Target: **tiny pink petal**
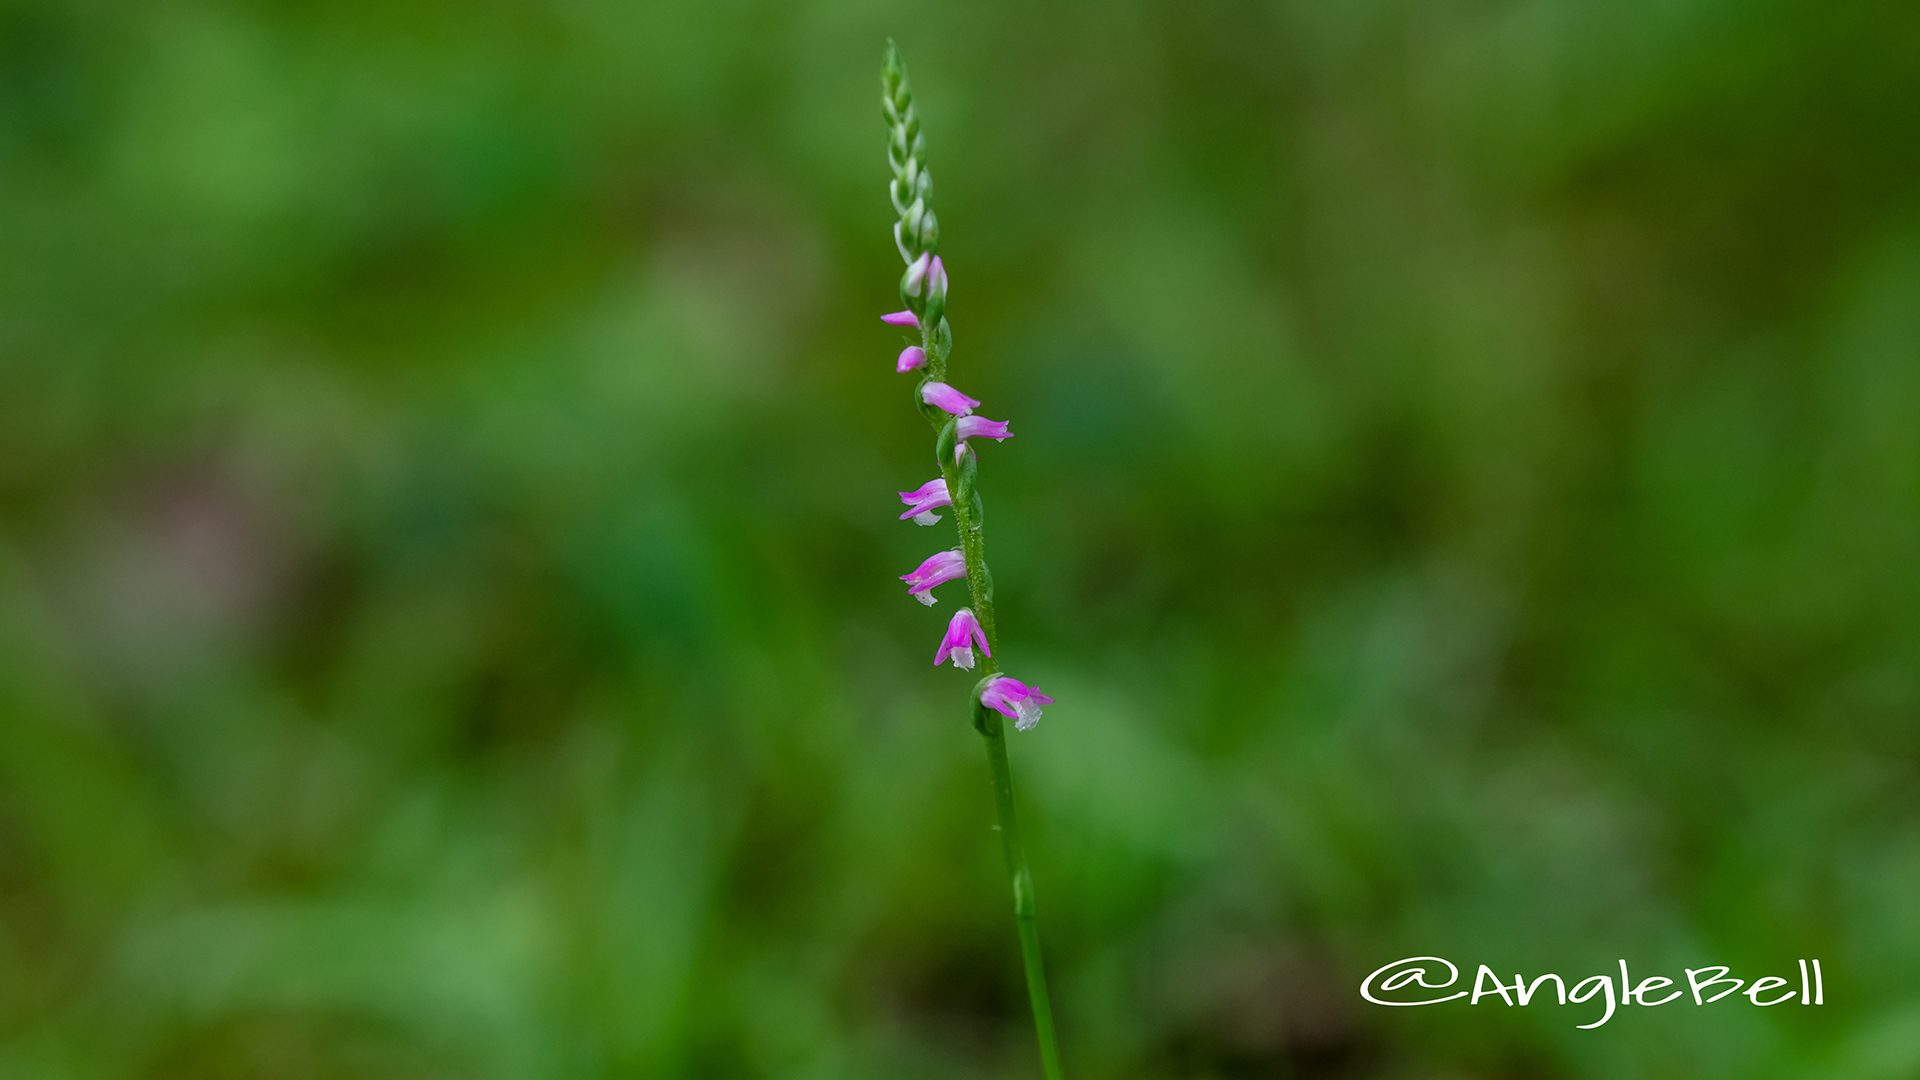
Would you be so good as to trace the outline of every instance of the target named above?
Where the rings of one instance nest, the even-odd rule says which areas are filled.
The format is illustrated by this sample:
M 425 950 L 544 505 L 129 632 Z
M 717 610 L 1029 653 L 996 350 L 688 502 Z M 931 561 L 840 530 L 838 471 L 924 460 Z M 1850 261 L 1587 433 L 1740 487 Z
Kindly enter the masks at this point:
M 959 440 L 963 441 L 975 438 L 1002 440 L 1013 437 L 1008 421 L 995 421 L 983 417 L 968 415 L 958 420 L 956 427 L 956 435 Z
M 945 478 L 936 478 L 911 491 L 897 493 L 903 503 L 910 503 L 927 499 L 936 496 L 945 496 L 947 492 L 947 484 Z
M 932 606 L 935 601 L 931 590 L 943 583 L 965 576 L 966 572 L 964 555 L 956 548 L 932 555 L 913 571 L 899 578 L 909 584 L 909 595 L 927 606 Z
M 919 324 L 917 316 L 911 310 L 904 310 L 881 315 L 881 321 L 892 326 L 904 328 L 917 328 Z
M 896 372 L 903 373 L 922 367 L 926 361 L 925 351 L 919 346 L 910 346 L 902 350 L 898 357 L 896 367 Z
M 987 683 L 980 696 L 980 703 L 1015 721 L 1016 731 L 1029 730 L 1039 722 L 1043 706 L 1052 704 L 1054 699 L 1033 687 L 1007 676 L 998 676 Z
M 992 656 L 983 630 L 970 608 L 961 608 L 952 618 L 934 659 L 934 667 L 951 659 L 955 667 L 964 670 L 970 670 L 974 667 L 973 647 L 977 644 L 987 657 Z
M 925 403 L 954 415 L 964 417 L 971 415 L 973 409 L 981 404 L 978 400 L 974 399 L 943 382 L 928 382 L 922 387 L 921 396 Z
M 912 519 L 923 526 L 938 523 L 939 517 L 932 511 L 952 505 L 945 479 L 936 479 L 911 492 L 898 492 L 903 503 L 907 504 L 907 510 L 899 515 L 901 520 Z

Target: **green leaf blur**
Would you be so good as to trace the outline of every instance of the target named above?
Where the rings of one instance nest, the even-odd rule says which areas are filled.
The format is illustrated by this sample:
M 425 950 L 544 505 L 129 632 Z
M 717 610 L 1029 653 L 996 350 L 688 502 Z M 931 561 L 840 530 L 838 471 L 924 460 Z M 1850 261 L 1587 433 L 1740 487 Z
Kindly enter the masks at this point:
M 949 378 L 1019 436 L 979 450 L 1005 654 L 1059 702 L 1012 746 L 1068 1072 L 1075 1077 L 1905 1078 L 1920 1074 L 1920 738 L 1920 140 L 1920 21 L 1911 9 L 1753 0 L 1073 5 L 538 4 L 126 5 L 28 0 L 0 12 L 0 1078 L 961 1078 L 1034 1074 L 1032 1038 L 966 676 L 928 666 L 958 587 L 929 615 L 896 580 L 952 535 L 899 522 L 894 495 L 934 475 L 884 313 L 899 302 L 874 71 L 890 35 L 908 56 L 930 148 L 956 335 Z M 1373 1008 L 1356 991 L 1367 971 L 1416 954 L 1567 976 L 1725 964 L 1752 978 L 1823 959 L 1827 1006 L 1627 1008 L 1598 1031 L 1586 1006 Z

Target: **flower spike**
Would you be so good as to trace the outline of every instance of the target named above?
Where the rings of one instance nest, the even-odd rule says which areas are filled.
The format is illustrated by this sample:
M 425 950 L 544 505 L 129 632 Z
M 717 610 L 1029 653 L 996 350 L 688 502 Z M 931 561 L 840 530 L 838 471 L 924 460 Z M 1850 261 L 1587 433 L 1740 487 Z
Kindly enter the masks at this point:
M 934 554 L 902 578 L 913 598 L 931 607 L 938 585 L 963 578 L 967 596 L 949 621 L 934 658 L 935 667 L 950 662 L 959 670 L 984 669 L 969 698 L 972 726 L 984 740 L 992 773 L 1000 836 L 1021 931 L 1020 944 L 1041 1059 L 1041 1075 L 1056 1080 L 1062 1075 L 1044 969 L 1033 924 L 1033 885 L 1014 813 L 1015 795 L 1008 759 L 1005 717 L 1016 732 L 1031 729 L 1053 699 L 1031 685 L 1000 674 L 992 645 L 1005 646 L 996 633 L 993 579 L 986 564 L 979 463 L 968 439 L 1006 440 L 1013 435 L 1007 422 L 974 415 L 981 403 L 948 383 L 954 339 L 947 316 L 950 282 L 940 251 L 941 235 L 927 162 L 927 139 L 899 51 L 888 42 L 882 73 L 882 105 L 890 170 L 889 199 L 896 218 L 891 235 L 902 261 L 897 290 L 904 310 L 882 316 L 884 322 L 907 331 L 912 344 L 898 354 L 896 372 L 918 372 L 913 402 L 934 431 L 934 455 L 940 475 L 917 489 L 898 493 L 906 510 L 898 516 L 926 526 L 939 522 L 941 509 L 954 520 L 960 546 Z

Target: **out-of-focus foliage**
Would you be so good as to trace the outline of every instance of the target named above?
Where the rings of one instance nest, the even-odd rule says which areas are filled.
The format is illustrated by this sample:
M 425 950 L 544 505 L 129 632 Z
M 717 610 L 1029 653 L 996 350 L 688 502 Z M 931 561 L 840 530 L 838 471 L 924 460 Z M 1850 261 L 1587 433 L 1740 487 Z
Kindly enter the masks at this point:
M 0 1075 L 10 1077 L 974 1077 L 1028 1072 L 1033 1052 L 966 678 L 927 667 L 940 627 L 894 580 L 950 536 L 897 523 L 893 494 L 933 475 L 880 312 L 896 300 L 876 66 L 888 34 L 909 58 L 931 144 L 952 287 L 953 380 L 1020 435 L 981 451 L 1005 659 L 1061 702 L 1015 749 L 1069 1066 L 1081 1077 L 1909 1077 L 1920 1073 L 1920 739 L 1920 183 L 1920 24 L 1899 6 L 1753 1 L 980 5 L 717 3 L 130 5 L 77 0 L 0 9 Z M 1828 1006 L 1627 1009 L 1597 1032 L 1582 1007 L 1373 1009 L 1354 990 L 1368 970 L 1419 953 L 1567 975 L 1725 963 L 1758 975 L 1824 959 Z

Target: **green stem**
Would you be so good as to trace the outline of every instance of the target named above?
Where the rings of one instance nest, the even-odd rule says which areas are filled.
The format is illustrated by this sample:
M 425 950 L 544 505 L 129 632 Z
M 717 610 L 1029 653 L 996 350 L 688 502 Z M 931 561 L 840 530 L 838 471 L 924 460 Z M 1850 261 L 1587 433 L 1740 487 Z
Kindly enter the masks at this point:
M 992 774 L 996 809 L 1006 869 L 1010 879 L 1017 930 L 1028 994 L 1046 1080 L 1060 1080 L 1063 1076 L 1038 933 L 1032 877 L 1019 833 L 1013 782 L 1002 719 L 998 712 L 980 705 L 976 694 L 973 704 L 975 726 L 983 737 Z M 942 473 L 953 496 L 951 507 L 966 564 L 969 593 L 975 614 L 991 647 L 999 646 L 991 584 L 984 557 L 984 538 L 979 506 L 970 483 L 963 484 L 962 469 L 954 461 L 945 437 L 939 440 Z M 982 682 L 998 672 L 997 661 L 991 655 L 981 658 Z M 944 355 L 937 374 L 944 376 Z
M 955 421 L 923 400 L 922 391 L 928 381 L 944 381 L 952 337 L 944 317 L 945 288 L 929 279 L 909 291 L 907 278 L 902 279 L 901 299 L 918 319 L 926 370 L 914 389 L 914 404 L 936 431 L 936 461 L 950 493 L 952 514 L 959 532 L 973 611 L 990 648 L 1000 645 L 995 624 L 991 578 L 985 562 L 982 523 L 984 512 L 973 487 L 978 464 L 970 454 L 960 463 L 954 457 Z M 999 668 L 990 654 L 981 660 L 983 678 L 972 695 L 973 722 L 984 738 L 993 777 L 996 807 L 1007 869 L 1011 882 L 1022 959 L 1046 1079 L 1061 1080 L 1062 1072 L 1035 919 L 1032 877 L 1018 835 L 1013 784 L 1001 716 L 980 704 L 980 690 Z M 924 147 L 905 70 L 893 41 L 888 40 L 882 72 L 883 112 L 889 126 L 889 160 L 895 179 L 889 193 L 901 217 L 894 236 L 909 267 L 918 259 L 932 256 L 939 243 L 937 222 L 928 204 L 932 184 L 925 168 Z
M 1011 881 L 1016 922 L 1029 998 L 1035 1025 L 1044 1074 L 1047 1080 L 1059 1080 L 1063 1076 L 1038 934 L 1031 874 L 1019 836 L 1012 779 L 1002 720 L 997 712 L 986 709 L 980 725 L 993 775 L 994 790 L 1005 861 Z

